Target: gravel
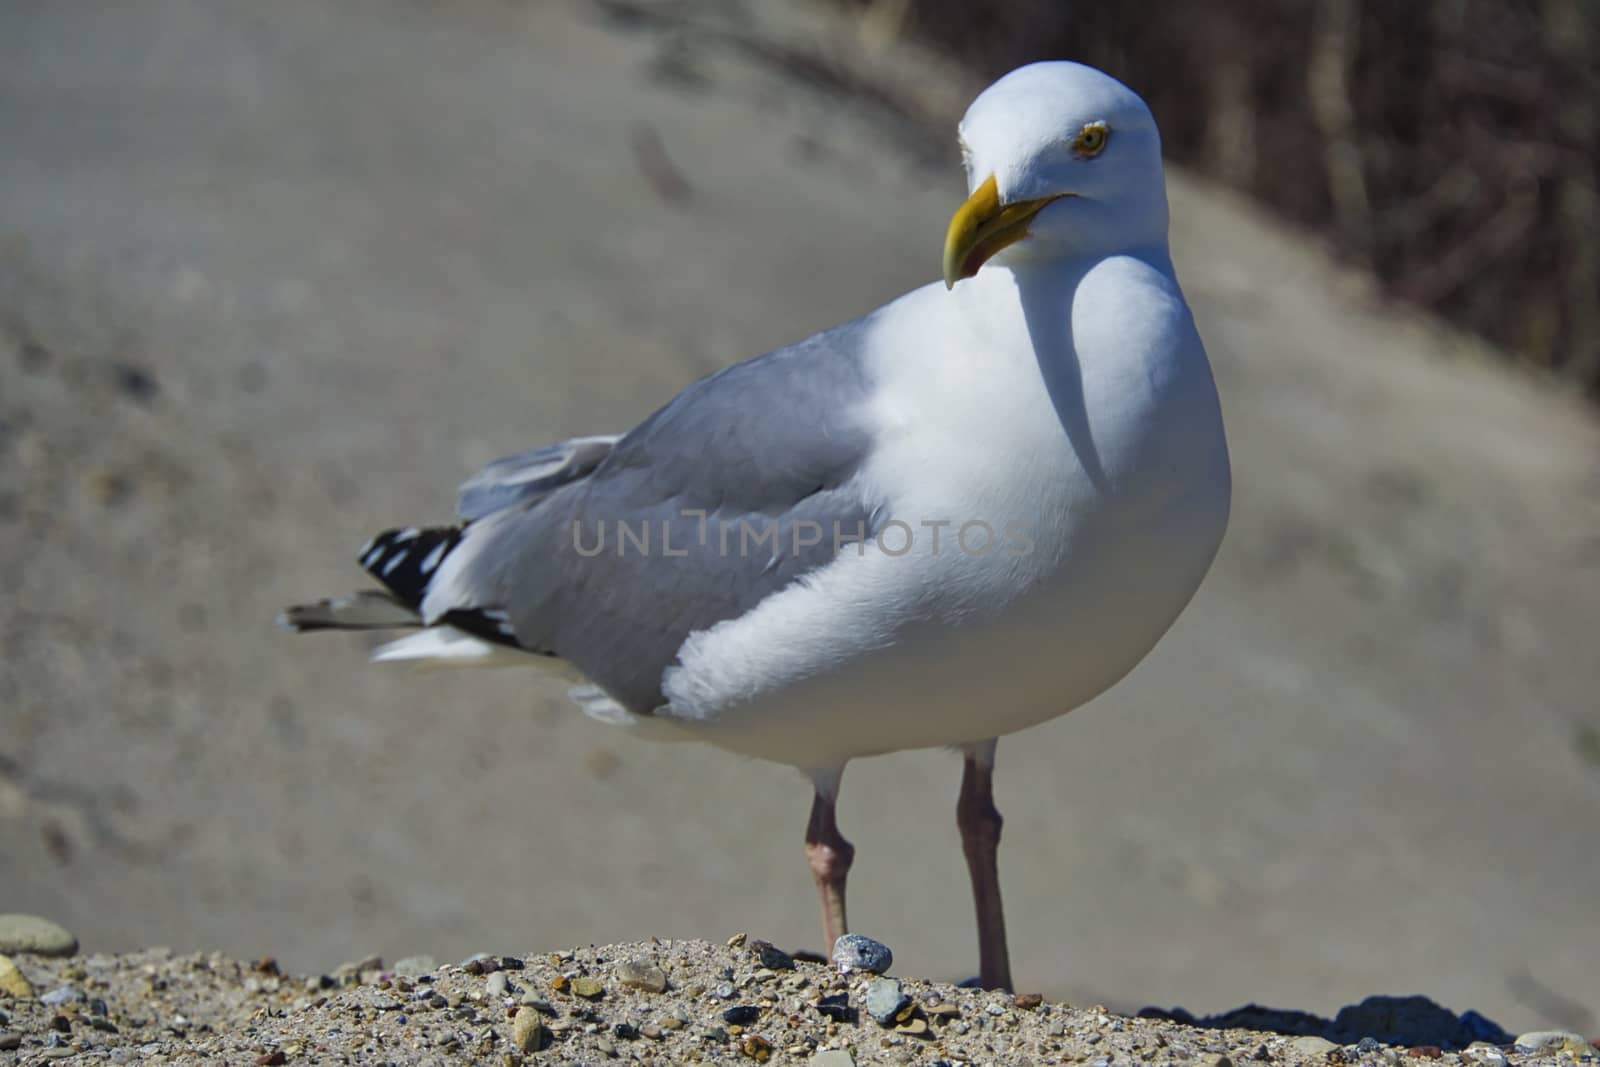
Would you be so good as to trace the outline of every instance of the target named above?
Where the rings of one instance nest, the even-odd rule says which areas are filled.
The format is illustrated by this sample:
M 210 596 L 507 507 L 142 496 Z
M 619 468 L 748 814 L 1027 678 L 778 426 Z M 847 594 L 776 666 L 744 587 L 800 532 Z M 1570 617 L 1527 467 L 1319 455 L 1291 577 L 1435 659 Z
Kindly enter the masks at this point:
M 285 976 L 271 958 L 248 963 L 213 954 L 175 955 L 165 950 L 65 958 L 22 956 L 14 964 L 34 989 L 73 991 L 52 1004 L 33 994 L 0 996 L 0 1066 L 62 1060 L 86 1064 L 309 1064 L 604 1063 L 613 1059 L 651 1064 L 805 1064 L 815 1067 L 882 1064 L 1103 1063 L 1109 1067 L 1147 1063 L 1198 1066 L 1440 1063 L 1444 1067 L 1501 1067 L 1526 1064 L 1578 1067 L 1600 1064 L 1600 1055 L 1577 1034 L 1532 1032 L 1503 1047 L 1479 1043 L 1460 1052 L 1359 1041 L 1340 1045 L 1317 1035 L 1290 1036 L 1250 1029 L 1204 1029 L 1168 1018 L 1119 1016 L 1109 1011 L 901 977 L 888 980 L 801 958 L 787 971 L 766 966 L 758 944 L 653 941 L 522 956 L 483 957 L 409 976 L 373 957 L 348 964 L 329 975 Z M 735 1003 L 714 995 L 722 984 L 738 990 Z M 850 1004 L 864 1004 L 872 1017 L 858 1017 Z

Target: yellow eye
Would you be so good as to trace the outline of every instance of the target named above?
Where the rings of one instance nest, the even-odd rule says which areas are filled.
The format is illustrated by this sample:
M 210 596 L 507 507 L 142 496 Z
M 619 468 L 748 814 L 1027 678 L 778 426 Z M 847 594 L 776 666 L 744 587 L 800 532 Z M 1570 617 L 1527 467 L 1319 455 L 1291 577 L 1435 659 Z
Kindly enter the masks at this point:
M 1077 135 L 1073 142 L 1072 148 L 1075 154 L 1088 158 L 1096 156 L 1103 150 L 1108 140 L 1110 131 L 1108 126 L 1102 121 L 1097 121 L 1084 126 Z

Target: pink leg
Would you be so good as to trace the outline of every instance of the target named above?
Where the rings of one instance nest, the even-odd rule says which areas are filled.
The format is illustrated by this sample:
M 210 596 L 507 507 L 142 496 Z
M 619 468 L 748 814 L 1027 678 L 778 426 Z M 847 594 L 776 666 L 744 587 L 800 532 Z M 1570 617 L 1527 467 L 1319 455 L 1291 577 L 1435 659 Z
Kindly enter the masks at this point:
M 980 982 L 984 988 L 1011 990 L 1012 984 L 997 866 L 997 851 L 1003 820 L 993 802 L 992 775 L 996 741 L 990 740 L 965 749 L 964 770 L 957 812 L 957 818 L 972 885 L 977 920 L 980 960 Z
M 843 768 L 814 774 L 815 794 L 806 835 L 806 850 L 809 864 L 819 895 L 825 939 L 824 953 L 830 953 L 837 938 L 848 931 L 845 901 L 846 879 L 854 857 L 854 848 L 839 832 L 835 817 L 835 803 Z

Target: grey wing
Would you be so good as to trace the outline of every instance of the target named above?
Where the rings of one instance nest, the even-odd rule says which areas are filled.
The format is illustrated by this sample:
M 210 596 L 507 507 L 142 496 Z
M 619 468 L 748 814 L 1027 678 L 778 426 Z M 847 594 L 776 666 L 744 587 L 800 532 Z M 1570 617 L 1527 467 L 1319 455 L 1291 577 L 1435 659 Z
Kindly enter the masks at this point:
M 842 543 L 873 536 L 882 502 L 866 498 L 855 476 L 872 444 L 866 409 L 871 387 L 864 372 L 858 324 L 851 324 L 703 378 L 626 435 L 609 443 L 590 470 L 574 475 L 582 450 L 571 442 L 526 454 L 526 469 L 564 472 L 509 480 L 503 497 L 511 506 L 482 515 L 431 586 L 423 613 L 431 621 L 460 606 L 505 611 L 521 646 L 566 658 L 632 712 L 647 713 L 661 704 L 660 679 L 688 635 L 749 611 L 759 601 L 833 558 Z M 499 498 L 478 490 L 479 477 L 463 489 L 464 513 Z M 517 486 L 543 486 L 520 496 Z

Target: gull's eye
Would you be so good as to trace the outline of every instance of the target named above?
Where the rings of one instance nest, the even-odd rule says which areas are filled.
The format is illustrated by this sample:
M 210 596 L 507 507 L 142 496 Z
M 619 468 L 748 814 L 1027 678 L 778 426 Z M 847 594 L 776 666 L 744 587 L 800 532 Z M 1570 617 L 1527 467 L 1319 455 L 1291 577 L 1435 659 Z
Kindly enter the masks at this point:
M 1092 158 L 1103 150 L 1109 138 L 1110 129 L 1104 121 L 1097 121 L 1085 125 L 1076 136 L 1072 145 L 1073 152 L 1081 157 Z

